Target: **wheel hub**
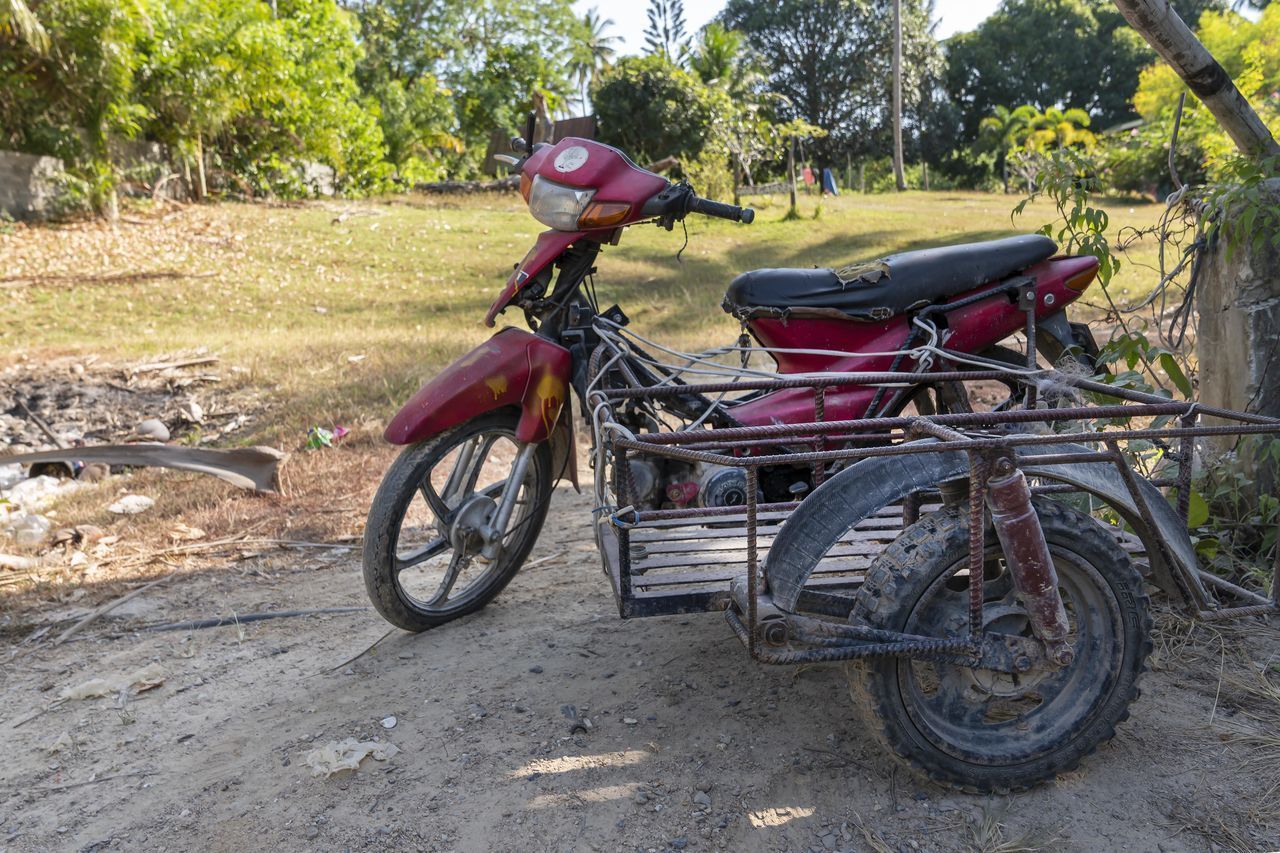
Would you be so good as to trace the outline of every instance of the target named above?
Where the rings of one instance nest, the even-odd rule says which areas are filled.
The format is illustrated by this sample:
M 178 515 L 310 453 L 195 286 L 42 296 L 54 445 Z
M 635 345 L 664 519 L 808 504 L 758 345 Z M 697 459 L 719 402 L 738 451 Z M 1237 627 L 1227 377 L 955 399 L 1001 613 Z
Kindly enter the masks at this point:
M 497 504 L 493 499 L 485 495 L 477 494 L 470 497 L 458 508 L 449 527 L 448 536 L 455 551 L 465 554 L 475 554 L 487 544 L 492 532 L 492 522 L 497 512 Z
M 965 669 L 964 674 L 972 682 L 971 686 L 980 693 L 999 698 L 1018 698 L 1040 682 L 1048 672 L 1042 668 L 1037 668 L 1026 672 L 1014 674 L 984 669 Z M 1028 629 L 1029 619 L 1024 608 L 1016 604 L 989 605 L 984 608 L 984 630 L 1006 634 L 1017 635 L 1023 634 Z

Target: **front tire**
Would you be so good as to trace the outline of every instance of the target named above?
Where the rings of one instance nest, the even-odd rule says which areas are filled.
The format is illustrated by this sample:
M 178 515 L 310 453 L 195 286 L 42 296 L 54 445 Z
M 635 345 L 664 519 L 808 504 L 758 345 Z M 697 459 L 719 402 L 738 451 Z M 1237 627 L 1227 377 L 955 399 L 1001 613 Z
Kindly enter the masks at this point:
M 387 471 L 370 508 L 364 536 L 363 570 L 367 591 L 376 610 L 392 625 L 418 633 L 481 609 L 509 583 L 527 557 L 544 523 L 554 480 L 548 443 L 534 446 L 499 553 L 493 560 L 484 560 L 476 535 L 467 532 L 492 519 L 522 445 L 514 438 L 518 413 L 503 411 L 478 417 L 427 441 L 406 448 Z
M 980 792 L 1023 790 L 1071 769 L 1113 735 L 1139 693 L 1138 680 L 1151 649 L 1148 603 L 1141 577 L 1124 553 L 1093 519 L 1053 501 L 1036 501 L 1036 509 L 1055 564 L 1070 624 L 1075 658 L 1066 668 L 1035 670 L 1020 676 L 905 658 L 882 658 L 863 663 L 861 677 L 850 679 L 864 709 L 870 711 L 869 726 L 900 759 L 939 782 L 965 790 Z M 851 622 L 925 636 L 958 637 L 967 635 L 968 512 L 959 507 L 929 515 L 908 529 L 876 559 L 856 597 Z M 984 617 L 988 630 L 1032 636 L 1025 612 L 1019 605 L 998 545 L 988 547 L 984 581 Z

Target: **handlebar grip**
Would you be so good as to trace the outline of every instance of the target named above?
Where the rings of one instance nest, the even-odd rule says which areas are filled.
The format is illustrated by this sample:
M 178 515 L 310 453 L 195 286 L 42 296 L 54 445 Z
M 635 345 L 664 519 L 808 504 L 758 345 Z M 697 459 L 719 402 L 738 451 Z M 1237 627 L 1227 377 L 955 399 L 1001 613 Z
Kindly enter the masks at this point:
M 712 217 L 750 224 L 754 219 L 754 210 L 750 208 L 743 208 L 735 205 L 718 202 L 696 196 L 690 201 L 689 211 Z

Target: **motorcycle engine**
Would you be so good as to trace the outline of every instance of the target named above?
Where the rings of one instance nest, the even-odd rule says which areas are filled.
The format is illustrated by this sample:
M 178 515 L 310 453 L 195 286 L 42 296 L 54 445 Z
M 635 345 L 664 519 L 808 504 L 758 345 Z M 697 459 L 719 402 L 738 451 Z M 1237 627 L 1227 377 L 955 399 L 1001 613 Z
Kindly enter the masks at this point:
M 745 504 L 747 493 L 746 474 L 745 469 L 714 465 L 705 467 L 699 479 L 698 503 L 705 507 L 741 506 Z M 757 499 L 761 497 L 758 490 Z

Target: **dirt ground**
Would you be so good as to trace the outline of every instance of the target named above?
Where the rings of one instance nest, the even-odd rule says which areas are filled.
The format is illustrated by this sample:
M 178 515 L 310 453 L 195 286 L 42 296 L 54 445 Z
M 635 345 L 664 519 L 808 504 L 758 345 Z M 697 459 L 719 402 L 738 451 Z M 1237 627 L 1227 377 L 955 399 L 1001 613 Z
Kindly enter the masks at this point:
M 1278 635 L 1258 621 L 1227 630 L 1193 626 L 1165 615 L 1144 694 L 1115 740 L 1078 770 L 1028 794 L 1004 797 L 962 796 L 925 783 L 885 755 L 862 729 L 842 668 L 778 669 L 753 664 L 717 614 L 620 622 L 590 539 L 588 500 L 563 486 L 531 563 L 493 605 L 475 616 L 418 636 L 392 631 L 371 611 L 255 622 L 204 630 L 137 632 L 130 625 L 297 608 L 366 607 L 357 547 L 302 548 L 216 558 L 143 592 L 63 645 L 24 640 L 111 595 L 6 613 L 0 725 L 7 754 L 0 773 L 0 850 L 666 850 L 670 849 L 915 851 L 1126 850 L 1139 851 L 1270 850 L 1280 846 L 1275 739 L 1266 734 L 1280 704 L 1265 689 Z M 328 778 L 315 778 L 303 758 L 308 750 L 347 738 L 389 740 L 400 752 Z M 59 703 L 59 692 L 94 678 L 117 680 L 146 666 L 155 689 Z M 573 707 L 592 727 L 571 732 Z

